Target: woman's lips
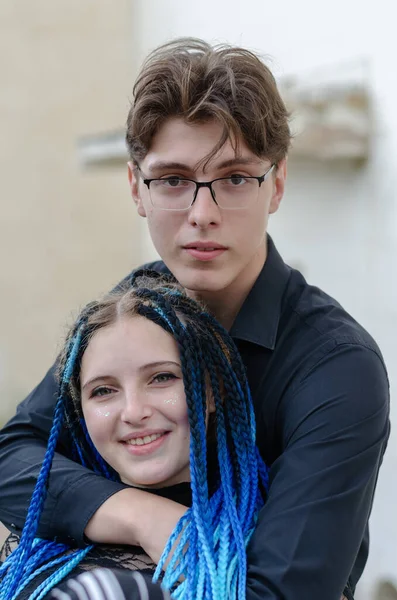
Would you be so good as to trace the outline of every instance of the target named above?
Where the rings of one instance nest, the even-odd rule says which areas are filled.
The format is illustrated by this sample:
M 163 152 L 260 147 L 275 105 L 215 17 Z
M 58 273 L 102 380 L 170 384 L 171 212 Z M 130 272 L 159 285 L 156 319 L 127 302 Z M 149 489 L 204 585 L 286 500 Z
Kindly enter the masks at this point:
M 157 450 L 164 443 L 168 436 L 170 432 L 164 432 L 158 437 L 152 441 L 148 443 L 138 444 L 133 444 L 126 441 L 121 442 L 128 452 L 132 455 L 137 456 L 141 456 L 149 454 Z

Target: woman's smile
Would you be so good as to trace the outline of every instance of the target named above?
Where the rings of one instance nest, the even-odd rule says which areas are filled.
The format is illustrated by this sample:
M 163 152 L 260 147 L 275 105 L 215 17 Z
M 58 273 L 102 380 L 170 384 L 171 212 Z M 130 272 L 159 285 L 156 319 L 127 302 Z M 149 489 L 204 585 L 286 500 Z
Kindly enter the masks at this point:
M 121 443 L 124 445 L 128 452 L 135 456 L 144 456 L 152 453 L 158 450 L 163 444 L 167 439 L 169 435 L 173 435 L 169 432 L 165 432 L 163 433 L 154 434 L 150 435 L 146 435 L 143 437 L 133 438 L 129 440 Z

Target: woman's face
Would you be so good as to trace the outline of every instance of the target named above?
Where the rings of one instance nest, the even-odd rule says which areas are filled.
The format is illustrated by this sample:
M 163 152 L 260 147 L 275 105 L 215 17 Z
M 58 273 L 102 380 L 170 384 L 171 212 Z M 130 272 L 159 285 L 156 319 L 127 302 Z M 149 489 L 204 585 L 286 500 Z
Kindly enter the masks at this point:
M 80 376 L 81 386 L 82 409 L 89 434 L 98 452 L 119 474 L 123 483 L 143 487 L 163 487 L 190 480 L 189 457 L 190 430 L 179 353 L 175 340 L 159 326 L 141 316 L 122 318 L 112 325 L 100 329 L 92 338 L 83 356 Z

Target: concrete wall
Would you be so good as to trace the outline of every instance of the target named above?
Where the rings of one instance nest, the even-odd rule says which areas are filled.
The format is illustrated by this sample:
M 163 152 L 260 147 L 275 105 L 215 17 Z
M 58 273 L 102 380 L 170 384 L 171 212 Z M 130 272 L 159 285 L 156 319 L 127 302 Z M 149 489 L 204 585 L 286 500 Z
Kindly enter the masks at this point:
M 286 260 L 302 268 L 309 281 L 320 286 L 333 295 L 366 326 L 380 344 L 389 368 L 392 389 L 396 390 L 397 352 L 395 341 L 397 318 L 397 288 L 396 267 L 397 245 L 397 110 L 397 79 L 395 69 L 397 46 L 395 31 L 397 7 L 388 0 L 379 0 L 375 8 L 358 0 L 338 0 L 326 6 L 313 0 L 275 2 L 226 0 L 205 0 L 187 5 L 180 0 L 135 0 L 134 5 L 133 37 L 137 57 L 141 58 L 152 48 L 174 36 L 194 35 L 213 41 L 227 41 L 247 46 L 271 57 L 270 65 L 278 76 L 305 73 L 312 69 L 332 66 L 364 58 L 369 61 L 369 76 L 373 97 L 375 119 L 370 161 L 360 169 L 346 164 L 328 165 L 315 163 L 290 161 L 289 186 L 279 213 L 271 219 L 270 230 Z M 372 520 L 372 536 L 371 557 L 363 579 L 359 599 L 369 598 L 376 581 L 381 578 L 397 578 L 397 563 L 395 556 L 397 541 L 397 520 L 395 516 L 397 493 L 395 478 L 397 463 L 397 439 L 393 432 L 381 475 Z M 148 253 L 153 251 L 147 240 Z
M 124 126 L 134 77 L 134 65 L 131 35 L 132 9 L 129 0 L 119 0 L 116 5 L 106 0 L 35 0 L 0 2 L 0 204 L 1 209 L 0 262 L 1 309 L 0 317 L 0 423 L 14 411 L 15 404 L 38 382 L 55 357 L 58 343 L 72 312 L 84 303 L 115 283 L 140 261 L 140 231 L 128 190 L 126 168 L 87 172 L 81 169 L 77 160 L 76 142 L 82 135 L 103 132 Z

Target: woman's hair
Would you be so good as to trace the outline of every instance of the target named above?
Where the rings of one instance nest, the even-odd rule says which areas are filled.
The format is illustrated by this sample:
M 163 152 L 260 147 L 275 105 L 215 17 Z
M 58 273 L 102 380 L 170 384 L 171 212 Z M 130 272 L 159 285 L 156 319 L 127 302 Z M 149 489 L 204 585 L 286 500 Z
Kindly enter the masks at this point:
M 99 301 L 91 303 L 84 309 L 69 333 L 59 363 L 59 391 L 46 453 L 31 501 L 19 546 L 0 569 L 1 580 L 0 600 L 12 600 L 43 570 L 59 564 L 59 568 L 38 586 L 31 598 L 40 599 L 78 564 L 93 546 L 65 553 L 70 548 L 62 544 L 41 540 L 35 537 L 46 494 L 48 479 L 57 442 L 62 426 L 67 423 L 76 461 L 109 479 L 118 479 L 118 475 L 97 452 L 89 436 L 81 410 L 79 381 L 82 356 L 95 332 L 127 316 L 140 315 L 159 325 L 175 339 L 179 349 L 190 427 L 190 459 L 192 506 L 177 525 L 166 546 L 153 579 L 161 579 L 162 568 L 175 546 L 161 583 L 166 589 L 175 589 L 173 597 L 199 599 L 244 598 L 246 582 L 246 545 L 253 531 L 268 481 L 267 471 L 255 445 L 256 430 L 252 402 L 243 364 L 231 337 L 200 304 L 188 298 L 181 288 L 169 278 L 157 274 L 139 271 L 131 279 Z M 216 464 L 210 487 L 208 481 L 206 417 L 208 404 L 208 393 L 212 394 L 215 405 L 214 429 Z
M 179 117 L 189 124 L 198 124 L 215 119 L 222 127 L 222 134 L 219 142 L 204 160 L 209 161 L 230 138 L 237 152 L 239 139 L 243 139 L 250 150 L 260 158 L 266 157 L 273 163 L 277 163 L 287 155 L 291 138 L 288 121 L 289 115 L 270 70 L 257 55 L 245 49 L 228 45 L 212 46 L 202 40 L 193 38 L 181 38 L 161 46 L 151 53 L 143 64 L 133 90 L 133 101 L 127 120 L 126 142 L 131 160 L 137 164 L 145 157 L 150 148 L 154 136 L 164 122 L 171 117 Z

